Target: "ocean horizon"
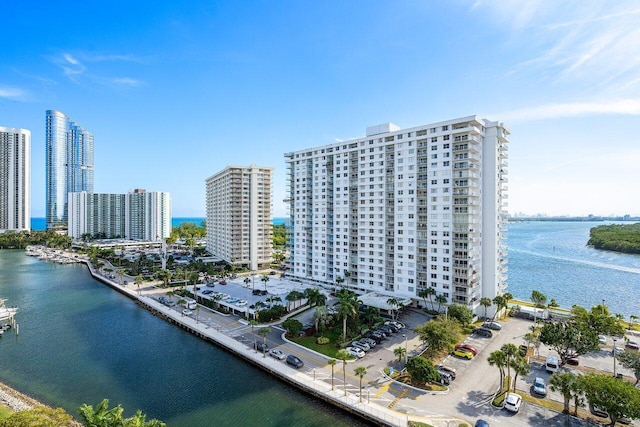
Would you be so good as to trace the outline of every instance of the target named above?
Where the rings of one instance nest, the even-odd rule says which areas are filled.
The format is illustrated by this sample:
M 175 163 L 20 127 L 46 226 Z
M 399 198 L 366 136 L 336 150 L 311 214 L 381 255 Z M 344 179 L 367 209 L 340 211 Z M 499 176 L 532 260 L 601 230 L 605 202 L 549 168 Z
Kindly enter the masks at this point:
M 172 227 L 176 227 L 185 222 L 191 222 L 195 223 L 199 225 L 207 218 L 204 217 L 172 217 Z M 46 230 L 46 218 L 42 217 L 31 217 L 31 229 L 37 231 Z M 288 217 L 275 217 L 271 220 L 273 225 L 280 225 L 285 223 L 288 221 Z

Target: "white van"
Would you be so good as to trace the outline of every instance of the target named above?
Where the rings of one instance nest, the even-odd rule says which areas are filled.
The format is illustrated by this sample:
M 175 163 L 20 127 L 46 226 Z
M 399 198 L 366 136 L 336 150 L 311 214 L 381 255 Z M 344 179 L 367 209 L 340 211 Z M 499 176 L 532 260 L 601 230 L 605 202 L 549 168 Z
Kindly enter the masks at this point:
M 188 301 L 185 303 L 185 307 L 190 310 L 195 310 L 197 306 L 197 305 L 196 301 L 195 301 L 191 300 L 193 301 Z
M 558 360 L 556 357 L 552 356 L 548 356 L 546 359 L 546 363 L 545 368 L 547 372 L 553 373 L 558 371 Z

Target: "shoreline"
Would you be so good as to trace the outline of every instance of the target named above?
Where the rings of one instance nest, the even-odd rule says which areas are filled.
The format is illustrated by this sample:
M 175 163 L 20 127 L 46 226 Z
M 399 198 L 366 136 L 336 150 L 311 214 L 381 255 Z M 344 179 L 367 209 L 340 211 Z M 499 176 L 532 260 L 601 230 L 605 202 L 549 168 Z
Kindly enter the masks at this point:
M 15 412 L 32 409 L 38 406 L 47 406 L 41 402 L 9 386 L 2 382 L 0 382 L 0 404 L 3 404 L 11 409 Z

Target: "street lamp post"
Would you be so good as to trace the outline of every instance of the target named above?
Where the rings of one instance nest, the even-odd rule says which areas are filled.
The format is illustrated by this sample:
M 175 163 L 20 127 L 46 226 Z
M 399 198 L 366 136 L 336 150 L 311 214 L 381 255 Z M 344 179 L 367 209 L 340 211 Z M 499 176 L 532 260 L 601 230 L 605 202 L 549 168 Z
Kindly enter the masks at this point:
M 605 313 L 605 299 L 602 299 L 602 315 L 606 314 Z
M 617 339 L 614 338 L 613 341 L 613 363 L 614 377 L 618 376 L 617 375 L 616 368 L 616 360 L 617 346 L 616 348 Z
M 408 338 L 406 334 L 402 334 L 403 338 L 405 338 L 405 363 L 407 363 L 408 359 L 408 353 L 407 342 Z

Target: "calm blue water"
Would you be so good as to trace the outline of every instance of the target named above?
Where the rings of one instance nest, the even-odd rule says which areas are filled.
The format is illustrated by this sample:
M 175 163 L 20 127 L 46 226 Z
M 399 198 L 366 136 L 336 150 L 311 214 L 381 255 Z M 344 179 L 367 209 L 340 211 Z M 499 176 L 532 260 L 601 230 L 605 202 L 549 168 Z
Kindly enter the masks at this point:
M 199 225 L 207 218 L 201 217 L 176 217 L 172 219 L 172 227 L 176 227 L 185 222 L 193 222 Z M 44 230 L 46 227 L 46 218 L 31 218 L 31 230 Z M 288 218 L 282 217 L 277 217 L 272 219 L 272 224 L 277 225 L 282 224 L 289 220 Z
M 570 307 L 575 304 L 588 308 L 601 303 L 603 298 L 612 312 L 623 314 L 627 319 L 630 314 L 640 315 L 640 255 L 629 255 L 597 250 L 586 246 L 590 229 L 610 222 L 522 222 L 509 224 L 508 239 L 508 291 L 518 298 L 529 300 L 532 290 L 537 290 L 545 294 L 549 300 L 554 297 L 562 307 Z
M 20 336 L 9 330 L 0 340 L 0 381 L 53 406 L 60 406 L 73 415 L 82 403 L 95 404 L 108 397 L 112 406 L 122 404 L 128 417 L 139 407 L 150 417 L 160 418 L 170 426 L 349 426 L 362 424 L 332 407 L 305 395 L 222 350 L 152 315 L 129 299 L 92 279 L 84 265 L 56 265 L 25 256 L 23 251 L 0 250 L 0 296 L 20 308 L 17 318 L 20 326 Z

